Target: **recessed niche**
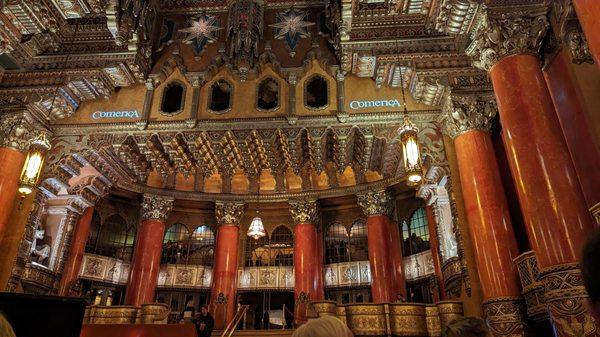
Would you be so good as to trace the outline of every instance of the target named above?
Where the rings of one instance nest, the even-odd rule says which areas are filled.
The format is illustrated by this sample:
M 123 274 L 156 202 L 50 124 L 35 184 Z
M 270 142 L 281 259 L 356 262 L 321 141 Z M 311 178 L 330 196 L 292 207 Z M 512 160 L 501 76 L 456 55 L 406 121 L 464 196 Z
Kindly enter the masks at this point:
M 304 98 L 305 102 L 305 106 L 312 109 L 321 109 L 327 106 L 329 93 L 328 90 L 328 85 L 326 79 L 321 76 L 317 75 L 306 81 L 305 88 Z
M 257 108 L 260 110 L 264 110 L 268 111 L 277 109 L 279 106 L 279 83 L 275 79 L 271 78 L 267 78 L 260 82 L 258 87 L 257 100 Z
M 211 85 L 209 97 L 209 111 L 216 113 L 225 113 L 231 109 L 232 97 L 233 86 L 228 82 L 224 80 L 218 80 Z
M 161 111 L 163 114 L 172 115 L 180 113 L 183 109 L 184 105 L 184 100 L 185 88 L 182 83 L 176 82 L 170 82 L 165 88 L 163 92 L 161 107 Z

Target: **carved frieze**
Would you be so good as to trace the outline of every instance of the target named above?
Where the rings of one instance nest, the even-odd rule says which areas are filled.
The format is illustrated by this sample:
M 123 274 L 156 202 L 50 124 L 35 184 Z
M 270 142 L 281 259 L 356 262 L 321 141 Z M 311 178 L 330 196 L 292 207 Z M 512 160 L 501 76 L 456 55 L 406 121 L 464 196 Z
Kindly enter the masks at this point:
M 238 289 L 273 289 L 271 290 L 280 289 L 294 289 L 294 270 L 293 266 L 268 266 L 266 267 L 247 267 L 238 269 Z
M 463 133 L 473 130 L 490 131 L 493 119 L 497 113 L 497 105 L 491 93 L 486 93 L 479 95 L 464 95 L 448 94 L 444 102 L 443 111 L 441 118 L 445 127 L 444 131 L 450 136 L 454 138 Z
M 155 220 L 165 222 L 168 215 L 172 208 L 174 199 L 162 196 L 153 195 L 149 194 L 143 194 L 143 200 L 141 206 L 141 211 L 140 215 L 142 221 L 149 220 Z
M 216 201 L 215 206 L 215 215 L 218 225 L 233 225 L 238 226 L 244 211 L 244 202 L 230 202 Z
M 79 276 L 81 278 L 96 281 L 104 282 L 117 285 L 122 285 L 127 283 L 129 276 L 130 264 L 121 260 L 104 256 L 86 253 L 83 257 L 82 266 Z
M 290 200 L 289 203 L 290 207 L 290 211 L 293 219 L 296 224 L 318 224 L 318 214 L 317 209 L 318 205 L 316 200 Z
M 11 147 L 21 152 L 25 152 L 28 150 L 30 143 L 30 139 L 34 136 L 32 133 L 32 126 L 29 120 L 27 112 L 21 112 L 19 113 L 4 115 L 0 120 L 0 147 Z
M 360 285 L 367 285 L 371 283 L 371 279 L 370 264 L 368 260 L 362 261 L 336 263 L 325 265 L 323 271 L 324 275 L 324 285 L 327 287 L 350 287 Z
M 473 66 L 481 69 L 488 70 L 504 57 L 517 54 L 537 54 L 540 49 L 542 41 L 549 27 L 549 23 L 546 16 L 546 9 L 543 5 L 538 8 L 533 8 L 511 11 L 493 12 L 489 10 L 484 16 L 483 23 L 476 31 L 472 42 L 468 47 L 466 51 L 467 55 L 473 58 Z
M 393 206 L 391 202 L 392 199 L 390 194 L 386 190 L 382 190 L 372 191 L 367 193 L 357 194 L 358 205 L 362 208 L 364 214 L 368 216 L 387 215 L 391 214 L 391 211 Z

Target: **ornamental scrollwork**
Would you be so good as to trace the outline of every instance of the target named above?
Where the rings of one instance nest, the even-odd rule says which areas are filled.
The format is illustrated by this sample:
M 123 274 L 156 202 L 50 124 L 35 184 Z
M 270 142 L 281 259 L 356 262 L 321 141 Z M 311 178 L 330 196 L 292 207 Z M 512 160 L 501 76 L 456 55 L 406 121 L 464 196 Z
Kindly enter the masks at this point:
M 155 220 L 165 222 L 168 215 L 172 208 L 174 199 L 169 197 L 159 196 L 148 194 L 144 194 L 141 209 L 141 221 L 150 220 Z
M 467 95 L 461 96 L 452 94 L 447 96 L 443 109 L 442 119 L 444 122 L 444 130 L 450 137 L 454 138 L 467 131 L 477 130 L 489 132 L 491 128 L 493 119 L 497 113 L 497 106 L 495 101 L 491 95 L 481 95 L 483 96 Z
M 517 298 L 507 297 L 505 298 L 496 298 L 483 303 L 484 316 L 489 326 L 493 336 L 504 337 L 526 336 L 525 332 L 526 330 L 524 321 L 525 307 L 522 298 Z
M 361 194 L 357 194 L 358 205 L 362 208 L 364 214 L 368 216 L 385 215 L 389 215 L 392 209 L 391 196 L 385 189 L 382 189 Z
M 290 212 L 296 224 L 315 224 L 318 222 L 317 201 L 315 200 L 289 200 Z
M 468 56 L 473 57 L 473 66 L 488 71 L 499 61 L 503 58 L 511 55 L 528 53 L 537 54 L 540 49 L 542 41 L 549 27 L 549 23 L 546 16 L 545 9 L 527 12 L 521 11 L 498 13 L 488 13 L 484 16 L 483 23 L 475 33 L 473 41 L 467 48 L 466 52 Z
M 244 203 L 240 202 L 227 202 L 217 201 L 215 205 L 215 214 L 218 225 L 233 225 L 238 226 L 244 211 Z
M 8 147 L 13 148 L 21 152 L 26 152 L 30 144 L 31 132 L 32 127 L 25 117 L 23 113 L 19 113 L 4 117 L 0 121 L 0 147 Z

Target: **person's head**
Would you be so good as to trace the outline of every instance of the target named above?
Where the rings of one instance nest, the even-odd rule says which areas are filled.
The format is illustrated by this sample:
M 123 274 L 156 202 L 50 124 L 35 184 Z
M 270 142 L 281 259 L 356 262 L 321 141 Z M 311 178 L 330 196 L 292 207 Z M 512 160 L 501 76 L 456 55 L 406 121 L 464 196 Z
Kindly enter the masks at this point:
M 352 337 L 354 336 L 345 323 L 333 316 L 324 316 L 317 319 L 311 320 L 294 331 L 292 337 Z
M 588 241 L 584 247 L 582 257 L 581 266 L 581 270 L 586 290 L 587 290 L 589 297 L 588 305 L 590 313 L 599 323 L 600 321 L 600 286 L 598 286 L 600 283 L 600 263 L 600 231 L 596 231 Z
M 201 310 L 201 314 L 203 315 L 207 315 L 208 313 L 208 306 L 206 305 L 202 305 L 200 309 Z
M 455 319 L 442 328 L 442 337 L 489 337 L 489 331 L 485 323 L 482 319 L 474 317 L 463 317 Z

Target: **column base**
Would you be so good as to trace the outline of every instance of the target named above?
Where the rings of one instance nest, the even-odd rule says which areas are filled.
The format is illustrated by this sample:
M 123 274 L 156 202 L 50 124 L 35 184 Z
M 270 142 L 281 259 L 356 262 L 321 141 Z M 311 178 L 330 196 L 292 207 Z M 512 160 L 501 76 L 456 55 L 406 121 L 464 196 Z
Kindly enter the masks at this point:
M 500 297 L 486 301 L 482 304 L 484 315 L 490 329 L 492 336 L 497 337 L 509 337 L 526 336 L 525 311 L 526 311 L 523 299 L 519 297 Z
M 598 323 L 589 314 L 585 303 L 588 296 L 583 283 L 581 272 L 577 263 L 569 263 L 546 268 L 540 271 L 540 278 L 544 284 L 545 290 L 544 296 L 547 303 L 551 321 L 557 333 L 558 337 L 580 336 L 585 337 L 600 337 L 600 331 Z

